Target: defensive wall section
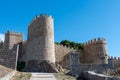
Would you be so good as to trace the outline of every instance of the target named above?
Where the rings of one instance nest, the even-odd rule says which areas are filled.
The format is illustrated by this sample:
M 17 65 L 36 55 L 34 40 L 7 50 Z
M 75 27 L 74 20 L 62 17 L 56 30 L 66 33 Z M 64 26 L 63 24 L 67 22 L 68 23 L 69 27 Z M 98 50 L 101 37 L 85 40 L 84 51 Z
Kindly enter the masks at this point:
M 70 54 L 75 51 L 77 51 L 72 48 L 67 47 L 59 44 L 54 44 L 55 46 L 55 57 L 56 63 L 60 64 L 63 68 L 70 69 Z M 19 61 L 25 61 L 26 57 L 29 57 L 27 56 L 26 56 L 26 52 L 27 42 L 25 42 L 27 41 L 23 42 L 20 44 L 19 55 Z
M 25 61 L 26 63 L 27 69 L 33 69 L 37 71 L 38 67 L 41 68 L 40 64 L 43 60 L 43 64 L 45 60 L 47 62 L 49 63 L 45 63 L 50 66 L 51 64 L 53 67 L 53 64 L 57 63 L 61 65 L 62 67 L 67 69 L 71 69 L 73 75 L 74 74 L 80 74 L 84 71 L 92 70 L 101 71 L 101 72 L 105 70 L 106 69 L 111 68 L 120 67 L 120 58 L 112 57 L 108 57 L 107 50 L 106 40 L 103 38 L 96 38 L 85 43 L 83 43 L 83 51 L 78 51 L 73 49 L 59 44 L 55 44 L 54 41 L 54 20 L 52 16 L 46 15 L 39 15 L 41 16 L 36 16 L 29 25 L 28 30 L 28 36 L 27 41 L 23 41 L 23 34 L 14 32 L 7 31 L 5 35 L 5 39 L 4 43 L 0 43 L 0 64 L 15 69 L 16 64 L 15 63 L 17 55 L 17 49 L 18 51 L 18 61 Z M 16 45 L 19 45 L 19 50 L 18 48 Z M 44 67 L 43 65 L 42 67 Z M 33 68 L 34 67 L 36 68 Z
M 30 24 L 28 28 L 28 37 L 27 42 L 26 55 L 25 59 L 26 65 L 30 66 L 32 64 L 30 63 L 35 63 L 39 65 L 39 63 L 40 63 L 45 60 L 50 61 L 50 63 L 56 64 L 55 63 L 55 54 L 54 39 L 54 20 L 52 16 L 47 15 L 43 15 L 41 14 L 40 16 L 36 16 Z M 37 65 L 36 66 L 37 68 Z
M 108 59 L 108 63 L 106 64 L 102 63 L 101 65 L 101 63 L 95 64 L 97 63 L 84 64 L 80 63 L 79 60 L 79 54 L 77 53 L 73 53 L 70 55 L 70 59 L 71 73 L 73 75 L 83 75 L 81 74 L 85 71 L 94 71 L 98 73 L 102 73 L 108 69 L 114 69 L 115 68 L 114 63 L 115 62 L 111 59 Z
M 70 54 L 75 51 L 77 51 L 75 49 L 64 46 L 59 44 L 55 44 L 55 54 L 56 62 L 60 64 L 63 68 L 70 69 Z
M 14 45 L 19 43 L 23 41 L 23 34 L 21 33 L 19 33 L 7 31 L 5 34 L 4 48 L 4 50 L 8 50 L 12 49 Z
M 23 42 L 19 43 L 19 48 L 18 61 L 21 62 L 25 62 L 26 56 L 27 58 L 26 53 L 27 45 L 27 41 L 21 41 Z
M 95 39 L 97 38 L 94 39 L 89 41 L 85 43 L 83 43 L 83 51 L 80 55 L 80 62 L 83 63 L 102 63 L 104 61 L 106 64 L 107 62 L 107 55 L 108 57 L 107 53 L 106 42 L 104 38 L 99 38 Z
M 110 56 L 109 55 L 108 60 L 112 60 L 114 64 L 115 69 L 116 68 L 120 67 L 120 57 L 116 57 Z
M 3 49 L 3 46 L 4 44 L 1 40 L 0 45 L 0 49 Z
M 17 58 L 16 60 L 17 53 L 17 49 L 18 51 L 17 47 L 18 49 L 17 45 L 12 48 L 14 49 L 7 51 L 9 50 L 5 51 L 7 50 L 0 50 L 0 65 L 1 65 L 14 69 L 16 68 L 16 62 Z

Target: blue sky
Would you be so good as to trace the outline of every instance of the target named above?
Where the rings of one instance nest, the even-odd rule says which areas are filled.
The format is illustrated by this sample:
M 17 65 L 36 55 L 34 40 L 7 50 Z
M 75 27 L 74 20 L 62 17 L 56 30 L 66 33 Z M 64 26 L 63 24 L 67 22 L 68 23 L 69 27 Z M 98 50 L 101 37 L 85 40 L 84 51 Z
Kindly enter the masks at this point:
M 54 25 L 55 31 L 55 41 L 59 42 L 59 41 L 67 39 L 68 40 L 78 42 L 85 42 L 91 39 L 99 37 L 104 38 L 106 38 L 108 50 L 108 54 L 112 56 L 120 56 L 120 11 L 120 0 L 0 0 L 0 34 L 3 34 L 8 30 L 19 32 L 23 32 L 24 34 L 24 38 L 26 41 L 27 35 L 27 33 L 28 25 L 35 16 L 41 14 L 41 13 L 46 14 L 52 15 L 54 17 L 54 21 L 55 27 Z

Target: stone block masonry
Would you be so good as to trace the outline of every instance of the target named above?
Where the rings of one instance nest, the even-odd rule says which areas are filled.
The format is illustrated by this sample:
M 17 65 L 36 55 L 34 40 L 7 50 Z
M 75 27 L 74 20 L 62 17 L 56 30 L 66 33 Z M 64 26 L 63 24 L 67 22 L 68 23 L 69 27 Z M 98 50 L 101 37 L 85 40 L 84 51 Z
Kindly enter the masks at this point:
M 112 60 L 113 59 L 108 59 L 106 40 L 103 38 L 96 38 L 85 43 L 83 43 L 83 51 L 79 51 L 69 48 L 65 46 L 54 44 L 54 20 L 52 16 L 46 15 L 38 15 L 40 16 L 36 16 L 29 25 L 28 28 L 28 36 L 27 41 L 23 41 L 23 36 L 21 33 L 11 32 L 8 31 L 5 35 L 5 41 L 2 45 L 2 43 L 0 43 L 0 64 L 7 66 L 11 68 L 14 68 L 15 66 L 16 48 L 15 50 L 14 45 L 20 45 L 19 50 L 18 60 L 26 62 L 26 66 L 25 66 L 27 69 L 33 69 L 38 72 L 42 70 L 40 70 L 38 69 L 41 62 L 48 61 L 51 65 L 55 65 L 55 63 L 56 63 L 60 64 L 63 68 L 70 69 L 71 63 L 70 58 L 70 54 L 73 52 L 77 52 L 79 56 L 77 62 L 78 61 L 83 65 L 79 65 L 76 69 L 77 71 L 81 70 L 79 68 L 87 68 L 90 66 L 97 67 L 95 66 L 100 67 L 98 64 L 104 64 L 102 65 L 110 64 L 110 68 L 114 68 L 114 63 L 118 68 L 120 65 L 120 60 L 115 58 Z M 76 60 L 75 62 L 71 62 L 77 64 Z M 97 65 L 89 65 L 90 64 L 95 64 Z M 82 64 L 88 64 L 88 65 L 84 65 Z M 80 67 L 83 66 L 85 67 Z M 29 71 L 31 70 L 27 70 Z
M 3 48 L 4 43 L 2 42 L 0 42 L 0 49 L 4 49 Z
M 70 54 L 75 51 L 77 51 L 75 49 L 64 46 L 59 44 L 55 44 L 55 54 L 56 62 L 60 64 L 63 68 L 70 69 Z
M 8 50 L 12 49 L 14 45 L 19 43 L 23 41 L 23 34 L 21 33 L 19 33 L 7 31 L 7 33 L 5 35 L 4 48 L 4 50 Z
M 27 44 L 26 57 L 25 61 L 28 62 L 25 64 L 28 65 L 30 64 L 26 64 L 29 63 L 29 61 L 34 61 L 32 60 L 39 62 L 39 63 L 45 60 L 47 60 L 54 64 L 55 64 L 55 54 L 54 39 L 54 21 L 52 17 L 47 15 L 39 15 L 41 16 L 36 16 L 30 24 L 28 30 L 28 35 Z
M 14 46 L 13 49 L 8 51 L 7 49 L 7 51 L 3 50 L 0 50 L 0 65 L 2 65 L 12 69 L 15 69 L 16 61 L 17 47 L 18 46 Z
M 108 56 L 107 52 L 107 49 L 106 42 L 104 38 L 100 39 L 102 38 L 97 38 L 96 40 L 96 38 L 93 40 L 91 40 L 83 44 L 83 49 L 84 49 L 82 54 L 80 55 L 81 59 L 81 61 L 80 59 L 81 63 L 105 63 L 106 65 Z

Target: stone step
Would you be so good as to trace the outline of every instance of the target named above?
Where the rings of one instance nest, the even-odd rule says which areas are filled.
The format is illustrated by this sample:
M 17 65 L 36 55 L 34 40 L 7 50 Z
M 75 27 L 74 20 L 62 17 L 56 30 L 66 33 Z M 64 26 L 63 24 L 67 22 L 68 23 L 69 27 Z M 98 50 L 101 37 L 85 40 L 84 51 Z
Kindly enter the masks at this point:
M 32 76 L 30 80 L 56 80 L 54 75 L 51 73 L 32 73 Z

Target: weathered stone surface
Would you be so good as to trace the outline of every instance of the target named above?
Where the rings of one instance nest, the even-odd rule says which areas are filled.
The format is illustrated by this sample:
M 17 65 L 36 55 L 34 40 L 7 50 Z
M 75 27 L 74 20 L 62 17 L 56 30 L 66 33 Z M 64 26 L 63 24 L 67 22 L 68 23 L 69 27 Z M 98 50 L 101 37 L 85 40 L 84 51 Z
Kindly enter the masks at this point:
M 84 51 L 83 52 L 80 56 L 80 59 L 81 63 L 102 63 L 106 64 L 107 62 L 108 55 L 107 57 L 108 54 L 107 53 L 106 42 L 104 38 L 100 39 L 99 37 L 98 39 L 96 39 L 89 41 L 85 43 L 84 42 L 83 49 Z
M 33 72 L 41 72 L 41 70 L 38 65 L 39 65 L 37 60 L 30 60 L 27 64 L 25 68 L 24 67 L 24 71 Z
M 14 45 L 19 43 L 23 41 L 23 35 L 20 33 L 10 32 L 8 31 L 5 35 L 4 49 L 4 50 L 8 50 L 13 48 Z
M 3 48 L 4 43 L 2 42 L 0 42 L 0 49 L 4 49 Z
M 2 50 L 0 50 L 0 65 L 2 65 L 10 68 L 15 69 L 16 59 L 17 54 L 16 56 L 17 52 L 17 48 L 19 47 L 15 46 L 14 46 L 12 50 L 6 50 L 8 51 Z
M 73 49 L 62 45 L 56 44 L 55 45 L 55 54 L 56 62 L 60 64 L 63 68 L 70 69 L 70 55 L 73 51 L 77 51 Z
M 48 61 L 44 60 L 45 61 L 42 61 L 39 65 L 42 71 L 44 72 L 48 72 L 55 73 L 59 72 L 56 67 L 55 64 L 53 64 Z
M 53 63 L 55 63 L 55 55 L 54 40 L 54 27 L 53 18 L 51 16 L 45 15 L 40 15 L 42 16 L 37 17 L 39 16 L 35 17 L 35 18 L 31 23 L 29 26 L 28 33 L 27 47 L 25 61 L 28 62 L 30 61 L 28 60 L 36 60 L 40 62 L 44 60 L 48 60 Z
M 25 67 L 25 71 L 36 72 L 48 72 L 55 73 L 59 72 L 56 67 L 55 64 L 52 63 L 46 60 L 42 61 L 43 62 L 39 62 L 36 60 L 32 60 L 30 61 L 29 61 L 26 68 Z

